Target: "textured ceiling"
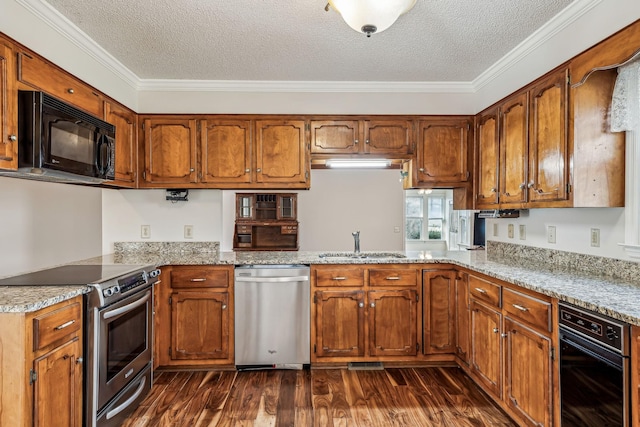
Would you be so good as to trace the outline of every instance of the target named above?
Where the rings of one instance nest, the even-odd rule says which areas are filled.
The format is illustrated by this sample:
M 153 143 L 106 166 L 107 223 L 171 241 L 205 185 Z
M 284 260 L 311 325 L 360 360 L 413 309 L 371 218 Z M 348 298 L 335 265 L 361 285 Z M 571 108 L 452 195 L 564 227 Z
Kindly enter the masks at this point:
M 368 38 L 350 28 L 334 10 L 325 11 L 326 0 L 144 0 L 49 0 L 50 4 L 139 77 L 145 79 L 243 80 L 270 81 L 346 81 L 439 82 L 472 81 L 488 68 L 572 2 L 567 0 L 418 0 L 414 8 L 387 30 Z

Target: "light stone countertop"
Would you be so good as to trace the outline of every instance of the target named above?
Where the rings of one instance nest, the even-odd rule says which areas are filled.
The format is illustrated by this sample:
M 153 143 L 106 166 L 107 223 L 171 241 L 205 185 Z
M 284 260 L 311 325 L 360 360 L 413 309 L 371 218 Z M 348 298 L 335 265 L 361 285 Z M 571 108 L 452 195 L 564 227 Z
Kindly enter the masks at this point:
M 553 264 L 541 259 L 530 259 L 525 257 L 514 259 L 497 255 L 489 256 L 485 250 L 475 251 L 425 252 L 393 252 L 406 255 L 406 258 L 378 258 L 320 257 L 321 252 L 187 252 L 124 252 L 83 260 L 75 264 L 154 264 L 158 266 L 169 265 L 234 265 L 313 264 L 317 265 L 338 264 L 426 264 L 447 263 L 466 268 L 603 314 L 640 326 L 640 281 L 628 278 L 620 279 L 603 275 L 585 273 L 578 268 Z M 0 288 L 0 312 L 33 311 L 86 292 L 86 286 L 61 286 L 57 287 L 24 287 Z

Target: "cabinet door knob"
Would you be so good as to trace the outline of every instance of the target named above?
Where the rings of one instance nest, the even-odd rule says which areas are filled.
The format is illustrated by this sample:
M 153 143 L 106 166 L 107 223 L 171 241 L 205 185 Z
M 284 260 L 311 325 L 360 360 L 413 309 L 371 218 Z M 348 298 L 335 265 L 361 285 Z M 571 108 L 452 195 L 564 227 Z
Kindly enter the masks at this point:
M 365 143 L 367 144 L 371 144 L 370 143 L 369 139 L 366 139 Z
M 13 142 L 17 141 L 17 136 L 15 135 L 9 135 L 9 141 Z
M 424 172 L 426 170 L 423 168 L 419 168 L 420 173 L 421 172 Z
M 84 361 L 82 357 L 80 357 L 76 359 L 76 363 L 78 364 L 82 364 Z
M 505 338 L 508 337 L 508 334 L 506 333 L 503 333 L 502 332 L 501 337 Z
M 256 171 L 256 172 L 261 173 L 261 168 L 257 168 Z
M 534 187 L 534 183 L 532 182 L 530 182 L 527 186 L 528 188 L 532 188 Z
M 371 302 L 370 305 L 371 308 L 375 308 L 376 305 L 375 302 Z
M 359 140 L 357 139 L 356 140 L 355 138 L 354 143 L 356 146 L 359 142 Z
M 364 303 L 362 302 L 361 302 L 357 305 L 361 308 L 365 307 L 364 306 Z
M 491 188 L 491 192 L 495 193 L 496 191 L 497 193 L 497 188 L 493 187 L 495 188 Z
M 225 304 L 224 303 L 221 307 L 223 311 L 224 310 L 227 309 L 227 305 Z
M 493 328 L 493 332 L 496 333 L 500 332 L 499 331 L 499 329 L 497 328 Z
M 74 89 L 72 88 L 68 88 L 67 91 L 69 94 L 73 94 L 74 93 Z
M 519 186 L 520 189 L 522 190 L 526 188 L 526 184 L 525 183 L 521 183 Z
M 249 173 L 250 172 L 250 168 L 246 168 L 245 171 L 245 173 Z
M 190 172 L 194 172 L 196 170 L 194 168 L 190 168 Z

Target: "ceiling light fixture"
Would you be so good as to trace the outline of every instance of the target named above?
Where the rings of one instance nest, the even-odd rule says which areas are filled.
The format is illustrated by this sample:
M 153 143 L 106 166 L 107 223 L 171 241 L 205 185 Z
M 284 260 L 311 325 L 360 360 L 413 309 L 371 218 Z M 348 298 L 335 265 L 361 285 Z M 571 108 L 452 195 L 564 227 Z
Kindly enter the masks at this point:
M 331 168 L 351 168 L 355 169 L 358 168 L 388 168 L 391 164 L 391 160 L 379 159 L 361 160 L 355 159 L 347 160 L 331 159 L 326 161 L 325 166 Z
M 378 33 L 387 29 L 397 20 L 399 16 L 409 11 L 415 4 L 417 0 L 328 0 L 329 2 L 325 8 L 327 12 L 330 6 L 339 13 L 347 24 L 356 31 L 364 33 L 369 37 L 374 33 Z

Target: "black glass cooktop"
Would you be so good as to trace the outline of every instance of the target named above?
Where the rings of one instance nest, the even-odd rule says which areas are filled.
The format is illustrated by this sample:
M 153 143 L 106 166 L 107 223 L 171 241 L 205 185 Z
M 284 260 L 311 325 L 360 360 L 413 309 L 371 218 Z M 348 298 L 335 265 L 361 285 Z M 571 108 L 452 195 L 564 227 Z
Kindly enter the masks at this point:
M 67 265 L 25 274 L 4 279 L 0 279 L 0 286 L 50 286 L 73 285 L 81 285 L 104 282 L 113 278 L 125 275 L 129 273 L 140 269 L 145 266 L 137 265 L 114 264 L 112 265 Z

